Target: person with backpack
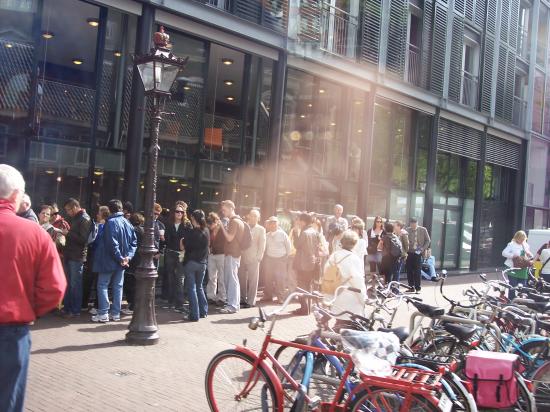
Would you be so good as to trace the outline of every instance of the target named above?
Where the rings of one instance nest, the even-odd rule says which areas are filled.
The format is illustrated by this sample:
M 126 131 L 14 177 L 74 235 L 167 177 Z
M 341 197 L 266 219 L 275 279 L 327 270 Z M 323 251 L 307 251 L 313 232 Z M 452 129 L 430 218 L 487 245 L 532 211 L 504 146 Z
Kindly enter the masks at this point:
M 321 283 L 321 291 L 325 294 L 327 294 L 330 299 L 339 286 L 347 286 L 355 288 L 361 291 L 360 293 L 347 290 L 342 290 L 337 296 L 332 308 L 332 312 L 338 312 L 349 311 L 360 316 L 364 316 L 365 307 L 364 303 L 367 298 L 365 280 L 365 270 L 364 261 L 353 251 L 359 239 L 358 235 L 355 231 L 347 230 L 343 234 L 340 240 L 341 249 L 334 251 L 329 257 L 324 267 Z M 348 315 L 344 315 L 342 319 L 348 319 Z
M 240 307 L 240 287 L 238 274 L 242 252 L 250 247 L 252 242 L 252 238 L 249 226 L 244 222 L 242 218 L 235 213 L 235 205 L 233 201 L 229 200 L 225 200 L 221 202 L 221 213 L 228 220 L 227 229 L 220 221 L 219 226 L 225 239 L 224 252 L 224 279 L 227 298 L 227 305 L 221 309 L 221 313 L 233 314 L 239 311 Z
M 64 205 L 64 209 L 70 220 L 70 230 L 63 229 L 62 233 L 66 238 L 66 244 L 64 250 L 64 265 L 68 285 L 63 304 L 63 317 L 68 318 L 79 317 L 81 312 L 83 289 L 83 269 L 87 256 L 88 242 L 90 235 L 90 230 L 92 228 L 91 220 L 89 216 L 77 200 L 73 198 L 69 198 Z
M 393 281 L 399 281 L 399 275 L 400 263 L 403 253 L 403 247 L 400 238 L 394 232 L 394 225 L 387 221 L 384 226 L 384 231 L 385 233 L 381 240 L 382 246 L 381 274 L 384 278 L 386 283 Z

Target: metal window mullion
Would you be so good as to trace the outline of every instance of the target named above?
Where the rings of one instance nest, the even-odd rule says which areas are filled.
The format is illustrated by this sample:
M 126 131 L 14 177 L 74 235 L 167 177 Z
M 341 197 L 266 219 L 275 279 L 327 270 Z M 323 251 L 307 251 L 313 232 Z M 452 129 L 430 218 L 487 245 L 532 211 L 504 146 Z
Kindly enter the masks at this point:
M 101 83 L 103 72 L 103 65 L 105 46 L 108 9 L 105 7 L 101 7 L 99 15 L 99 24 L 97 36 L 95 63 L 95 90 L 94 109 L 92 117 L 92 122 L 90 134 L 91 139 L 90 144 L 91 148 L 89 161 L 88 180 L 89 187 L 92 188 L 93 184 L 96 155 L 96 141 L 99 118 L 99 113 L 101 102 Z M 91 208 L 93 198 L 92 190 L 88 194 L 88 204 Z
M 540 9 L 540 0 L 534 0 L 533 5 L 532 16 L 537 16 L 532 18 L 532 22 L 530 34 L 530 47 L 529 70 L 529 77 L 527 97 L 527 108 L 525 122 L 525 130 L 529 132 L 532 128 L 532 124 L 534 104 L 535 69 L 536 65 L 536 42 L 538 30 L 538 17 Z

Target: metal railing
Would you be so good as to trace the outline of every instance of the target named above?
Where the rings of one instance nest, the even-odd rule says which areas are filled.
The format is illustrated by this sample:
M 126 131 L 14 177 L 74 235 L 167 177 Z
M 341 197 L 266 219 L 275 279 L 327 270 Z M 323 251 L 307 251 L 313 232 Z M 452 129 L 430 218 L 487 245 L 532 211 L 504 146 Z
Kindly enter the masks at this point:
M 514 96 L 513 107 L 512 122 L 514 125 L 523 129 L 525 126 L 525 117 L 527 109 L 527 101 L 519 97 Z
M 288 0 L 272 0 L 268 1 L 248 0 L 198 0 L 208 5 L 238 16 L 252 22 L 269 28 L 279 32 L 286 32 L 287 27 L 288 7 Z
M 408 47 L 407 78 L 408 82 L 417 86 L 421 85 L 420 84 L 421 76 L 421 53 L 420 48 L 413 44 L 409 44 Z
M 518 30 L 517 49 L 517 53 L 522 59 L 528 60 L 530 55 L 530 45 L 529 32 L 527 28 L 519 26 Z
M 477 110 L 478 102 L 479 82 L 478 77 L 466 71 L 463 71 L 462 76 L 462 89 L 461 104 L 465 105 Z
M 323 3 L 321 13 L 320 36 L 320 48 L 327 52 L 352 59 L 355 58 L 356 52 L 358 28 L 358 17 L 331 5 Z

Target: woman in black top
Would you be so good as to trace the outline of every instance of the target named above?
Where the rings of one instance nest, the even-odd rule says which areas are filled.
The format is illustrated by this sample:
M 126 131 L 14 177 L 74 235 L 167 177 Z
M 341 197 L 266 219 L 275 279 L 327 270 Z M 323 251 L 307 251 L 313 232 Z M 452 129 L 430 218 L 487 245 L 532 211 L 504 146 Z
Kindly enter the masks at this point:
M 376 216 L 372 228 L 367 231 L 367 262 L 369 262 L 370 268 L 370 273 L 373 275 L 379 271 L 382 258 L 382 252 L 378 250 L 378 245 L 382 237 L 385 233 L 383 227 L 383 218 L 380 216 Z
M 163 280 L 162 297 L 167 300 L 170 307 L 174 307 L 176 311 L 183 311 L 184 299 L 183 273 L 179 265 L 179 255 L 181 239 L 185 237 L 192 229 L 191 223 L 187 217 L 187 203 L 178 200 L 175 204 L 173 218 L 172 222 L 166 225 L 165 236 L 165 240 L 166 246 L 164 258 L 164 269 L 165 271 Z
M 190 311 L 189 316 L 189 321 L 197 321 L 201 318 L 206 318 L 208 311 L 208 303 L 204 292 L 203 285 L 207 264 L 209 249 L 209 232 L 206 226 L 205 215 L 202 210 L 195 210 L 191 215 L 191 221 L 193 228 L 181 241 L 181 249 L 185 251 L 183 263 L 183 271 L 185 275 L 188 298 Z

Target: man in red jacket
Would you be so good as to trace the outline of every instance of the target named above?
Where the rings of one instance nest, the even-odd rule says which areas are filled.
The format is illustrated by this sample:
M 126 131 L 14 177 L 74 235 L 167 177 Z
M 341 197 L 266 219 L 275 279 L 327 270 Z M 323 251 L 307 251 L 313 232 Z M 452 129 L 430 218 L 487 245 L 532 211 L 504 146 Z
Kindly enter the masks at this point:
M 62 299 L 66 286 L 66 281 L 62 265 L 54 244 L 47 232 L 34 222 L 16 216 L 25 188 L 25 183 L 21 174 L 15 168 L 0 163 L 0 267 L 0 370 L 0 412 L 21 412 L 23 408 L 30 348 L 29 324 L 39 316 L 46 314 L 57 306 Z

